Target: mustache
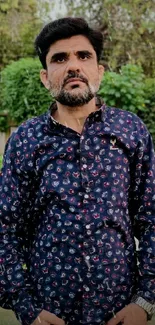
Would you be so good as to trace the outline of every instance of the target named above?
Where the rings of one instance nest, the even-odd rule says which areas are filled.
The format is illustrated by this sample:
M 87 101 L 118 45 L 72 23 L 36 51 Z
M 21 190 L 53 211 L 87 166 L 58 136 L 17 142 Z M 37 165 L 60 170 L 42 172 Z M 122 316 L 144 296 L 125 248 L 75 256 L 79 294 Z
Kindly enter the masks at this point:
M 72 78 L 77 78 L 84 82 L 88 85 L 88 80 L 80 74 L 76 72 L 72 71 L 74 72 L 70 72 L 66 78 L 64 80 L 62 87 L 64 87 L 67 81 Z

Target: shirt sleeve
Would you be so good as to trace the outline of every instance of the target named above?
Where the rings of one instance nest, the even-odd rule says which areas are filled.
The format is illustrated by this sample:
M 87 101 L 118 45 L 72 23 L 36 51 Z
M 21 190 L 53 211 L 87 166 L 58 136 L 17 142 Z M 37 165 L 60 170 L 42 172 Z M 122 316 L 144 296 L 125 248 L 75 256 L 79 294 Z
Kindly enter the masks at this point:
M 141 130 L 143 130 L 143 134 L 141 139 L 138 144 L 133 163 L 131 174 L 131 191 L 129 204 L 130 210 L 130 214 L 133 219 L 134 233 L 139 242 L 138 259 L 139 264 L 138 267 L 138 272 L 137 287 L 135 295 L 143 297 L 147 301 L 153 304 L 155 303 L 155 156 L 152 139 L 146 128 L 142 122 Z
M 9 140 L 6 146 L 2 171 L 0 177 L 0 304 L 3 308 L 12 309 L 15 313 L 18 319 L 23 325 L 30 325 L 41 311 L 33 297 L 33 285 L 30 280 L 24 266 L 27 262 L 26 253 L 26 246 L 27 232 L 26 227 L 27 221 L 31 208 L 31 197 L 33 189 L 30 182 L 30 175 L 24 168 L 22 163 L 23 157 L 23 144 L 18 133 L 14 133 Z

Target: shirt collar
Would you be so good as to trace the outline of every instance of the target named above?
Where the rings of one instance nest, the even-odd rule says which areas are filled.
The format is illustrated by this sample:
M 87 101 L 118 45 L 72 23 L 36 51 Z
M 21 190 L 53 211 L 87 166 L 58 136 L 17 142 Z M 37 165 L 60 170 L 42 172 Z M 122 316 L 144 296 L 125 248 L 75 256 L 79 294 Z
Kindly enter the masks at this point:
M 98 101 L 96 102 L 97 110 L 91 113 L 87 118 L 88 123 L 92 123 L 91 124 L 95 122 L 103 122 L 104 120 L 104 115 L 106 107 L 107 106 L 100 101 Z M 61 131 L 66 127 L 55 120 L 52 115 L 57 110 L 57 106 L 55 102 L 53 103 L 52 103 L 49 109 L 48 116 L 48 125 L 52 130 L 56 131 L 56 129 L 60 131 L 61 129 Z

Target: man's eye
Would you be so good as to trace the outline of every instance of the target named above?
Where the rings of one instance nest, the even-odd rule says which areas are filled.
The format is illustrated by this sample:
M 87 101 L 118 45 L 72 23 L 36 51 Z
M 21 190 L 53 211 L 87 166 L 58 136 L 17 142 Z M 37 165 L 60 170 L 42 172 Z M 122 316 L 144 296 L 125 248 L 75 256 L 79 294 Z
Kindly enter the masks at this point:
M 59 57 L 61 58 L 57 58 L 56 61 L 56 62 L 60 63 L 65 62 L 65 58 L 63 57 Z
M 51 62 L 58 63 L 62 63 L 66 61 L 66 57 L 64 56 L 54 56 L 51 60 Z
M 79 56 L 81 60 L 86 60 L 91 57 L 90 56 L 90 55 L 85 53 L 81 53 Z

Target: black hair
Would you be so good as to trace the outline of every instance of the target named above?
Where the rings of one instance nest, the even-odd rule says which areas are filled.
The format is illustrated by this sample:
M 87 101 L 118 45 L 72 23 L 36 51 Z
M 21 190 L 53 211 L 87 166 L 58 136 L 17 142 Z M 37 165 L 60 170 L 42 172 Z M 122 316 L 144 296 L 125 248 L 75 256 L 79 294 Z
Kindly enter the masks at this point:
M 51 22 L 44 26 L 40 33 L 36 38 L 35 43 L 35 48 L 41 62 L 44 68 L 46 69 L 46 56 L 48 52 L 51 45 L 55 42 L 59 40 L 69 38 L 76 35 L 83 35 L 89 40 L 93 47 L 96 53 L 98 62 L 100 61 L 103 48 L 103 37 L 101 32 L 97 30 L 90 28 L 87 22 L 82 18 L 65 17 Z

